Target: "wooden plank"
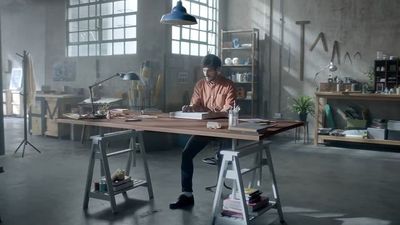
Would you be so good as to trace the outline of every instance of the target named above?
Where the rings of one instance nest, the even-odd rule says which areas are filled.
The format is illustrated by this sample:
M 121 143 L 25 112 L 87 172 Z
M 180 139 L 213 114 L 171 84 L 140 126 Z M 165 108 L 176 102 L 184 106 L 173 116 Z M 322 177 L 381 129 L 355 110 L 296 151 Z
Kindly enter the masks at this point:
M 318 143 L 322 143 L 325 141 L 337 141 L 348 142 L 361 143 L 374 144 L 391 145 L 396 146 L 400 146 L 400 141 L 392 140 L 385 140 L 369 139 L 357 138 L 353 138 L 337 136 L 319 135 L 318 141 L 320 142 Z
M 371 100 L 369 101 L 375 100 L 394 101 L 400 101 L 400 95 L 396 95 L 392 94 L 393 95 L 375 94 L 370 94 L 354 93 L 336 92 L 315 92 L 316 96 L 320 98 L 337 99 L 341 99 L 360 100 Z
M 169 133 L 206 136 L 224 138 L 258 141 L 266 137 L 298 127 L 303 126 L 303 122 L 297 121 L 277 121 L 275 126 L 267 129 L 264 133 L 260 134 L 232 131 L 228 130 L 228 119 L 221 119 L 211 120 L 221 123 L 223 129 L 208 129 L 206 126 L 208 120 L 193 120 L 169 118 L 166 114 L 154 119 L 143 119 L 140 121 L 129 123 L 125 122 L 125 119 L 119 119 L 115 118 L 110 120 L 105 119 L 95 120 L 80 120 L 66 119 L 62 118 L 57 120 L 58 123 L 76 124 L 94 126 L 116 128 L 136 130 Z

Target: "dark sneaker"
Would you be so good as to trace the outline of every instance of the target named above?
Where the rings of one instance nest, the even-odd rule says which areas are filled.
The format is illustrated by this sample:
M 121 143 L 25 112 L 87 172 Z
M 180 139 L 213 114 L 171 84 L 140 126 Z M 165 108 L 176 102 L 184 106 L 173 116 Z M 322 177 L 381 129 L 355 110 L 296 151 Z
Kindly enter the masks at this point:
M 169 206 L 170 209 L 181 209 L 190 207 L 194 205 L 194 198 L 193 196 L 189 197 L 183 194 L 181 194 L 178 199 L 177 202 L 173 203 L 172 202 Z

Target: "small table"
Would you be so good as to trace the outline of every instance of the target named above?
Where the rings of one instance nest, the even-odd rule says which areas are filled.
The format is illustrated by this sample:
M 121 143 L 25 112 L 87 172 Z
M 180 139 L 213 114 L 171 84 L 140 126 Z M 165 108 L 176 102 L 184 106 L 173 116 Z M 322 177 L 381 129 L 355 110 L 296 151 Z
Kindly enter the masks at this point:
M 303 143 L 305 144 L 310 142 L 309 139 L 309 122 L 307 121 L 302 122 L 304 123 L 303 128 Z M 300 137 L 300 131 L 301 127 L 297 127 L 295 130 L 295 143 Z

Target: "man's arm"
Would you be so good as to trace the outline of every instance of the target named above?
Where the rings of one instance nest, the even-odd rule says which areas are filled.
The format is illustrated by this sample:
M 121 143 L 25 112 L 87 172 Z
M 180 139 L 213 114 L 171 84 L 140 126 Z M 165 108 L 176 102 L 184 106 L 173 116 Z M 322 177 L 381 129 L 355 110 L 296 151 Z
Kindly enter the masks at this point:
M 186 105 L 182 106 L 182 111 L 185 112 L 199 112 L 208 111 L 204 106 L 204 102 L 201 93 L 202 86 L 201 88 L 200 82 L 199 82 L 195 85 L 193 94 L 192 96 L 190 105 Z
M 221 111 L 227 111 L 232 108 L 233 108 L 236 98 L 236 90 L 234 86 L 232 85 L 230 85 L 227 95 L 226 100 L 225 98 L 225 103 Z

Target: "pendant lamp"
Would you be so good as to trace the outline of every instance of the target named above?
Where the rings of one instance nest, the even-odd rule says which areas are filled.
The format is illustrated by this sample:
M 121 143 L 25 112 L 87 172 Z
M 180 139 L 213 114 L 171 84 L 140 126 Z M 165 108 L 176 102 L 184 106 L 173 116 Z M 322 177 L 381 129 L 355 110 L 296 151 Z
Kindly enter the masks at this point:
M 178 25 L 190 25 L 197 24 L 196 18 L 193 16 L 187 13 L 186 9 L 182 6 L 182 1 L 178 1 L 176 5 L 171 11 L 171 12 L 162 16 L 160 22 L 161 24 Z

